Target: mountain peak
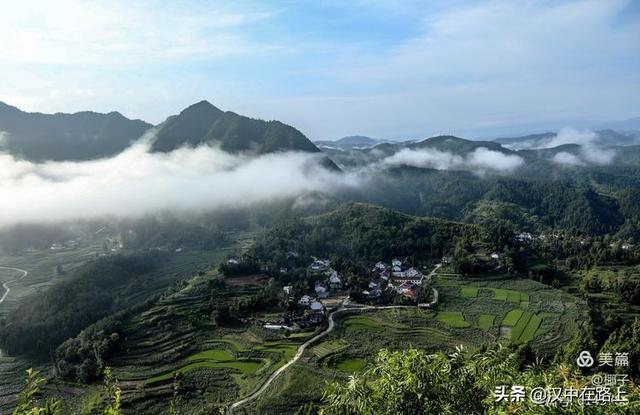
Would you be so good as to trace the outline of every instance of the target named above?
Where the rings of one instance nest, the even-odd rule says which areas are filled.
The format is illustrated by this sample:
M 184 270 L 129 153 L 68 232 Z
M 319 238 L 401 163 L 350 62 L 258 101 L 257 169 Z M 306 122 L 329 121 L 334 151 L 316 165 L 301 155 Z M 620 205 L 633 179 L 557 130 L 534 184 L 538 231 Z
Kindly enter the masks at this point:
M 202 114 L 210 113 L 217 114 L 224 112 L 206 100 L 202 100 L 189 106 L 180 112 L 181 115 L 187 113 L 192 113 L 196 112 Z

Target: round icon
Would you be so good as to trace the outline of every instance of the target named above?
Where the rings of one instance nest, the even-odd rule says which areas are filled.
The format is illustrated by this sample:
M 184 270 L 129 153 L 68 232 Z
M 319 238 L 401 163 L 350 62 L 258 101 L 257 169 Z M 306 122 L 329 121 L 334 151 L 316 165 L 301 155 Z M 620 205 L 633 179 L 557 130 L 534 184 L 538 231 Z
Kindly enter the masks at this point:
M 577 365 L 582 368 L 587 367 L 592 367 L 594 363 L 594 359 L 589 351 L 582 351 L 579 355 L 579 356 L 576 360 Z
M 547 392 L 544 388 L 540 387 L 534 387 L 530 392 L 530 399 L 533 404 L 538 405 L 542 405 L 546 403 L 547 399 Z

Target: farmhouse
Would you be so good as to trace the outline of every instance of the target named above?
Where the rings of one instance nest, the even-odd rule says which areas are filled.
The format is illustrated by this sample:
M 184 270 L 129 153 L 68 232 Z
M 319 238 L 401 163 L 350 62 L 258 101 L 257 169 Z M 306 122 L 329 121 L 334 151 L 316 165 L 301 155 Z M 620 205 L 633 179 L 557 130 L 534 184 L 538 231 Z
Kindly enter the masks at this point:
M 515 236 L 515 239 L 520 242 L 527 242 L 533 240 L 533 237 L 531 233 L 525 232 L 521 232 Z
M 323 304 L 319 301 L 312 301 L 309 307 L 310 307 L 311 311 L 318 313 L 318 312 L 321 313 L 323 312 L 324 308 Z
M 324 316 L 324 307 L 322 303 L 318 301 L 313 301 L 310 305 L 310 310 L 312 311 L 311 322 L 314 323 L 319 323 L 323 320 Z
M 395 291 L 401 295 L 415 300 L 418 296 L 420 292 L 420 286 L 413 283 L 409 281 L 404 281 L 399 286 L 395 287 Z
M 331 274 L 329 278 L 329 284 L 331 289 L 334 290 L 340 290 L 342 287 L 342 281 L 337 272 L 338 271 L 332 270 Z
M 329 296 L 329 291 L 325 285 L 319 282 L 316 282 L 315 288 L 315 292 L 317 297 L 322 299 L 330 297 Z
M 413 285 L 409 288 L 404 290 L 401 294 L 405 297 L 415 300 L 418 298 L 419 292 L 419 287 Z
M 314 301 L 314 299 L 308 295 L 304 295 L 299 299 L 298 304 L 301 306 L 309 306 L 312 301 Z

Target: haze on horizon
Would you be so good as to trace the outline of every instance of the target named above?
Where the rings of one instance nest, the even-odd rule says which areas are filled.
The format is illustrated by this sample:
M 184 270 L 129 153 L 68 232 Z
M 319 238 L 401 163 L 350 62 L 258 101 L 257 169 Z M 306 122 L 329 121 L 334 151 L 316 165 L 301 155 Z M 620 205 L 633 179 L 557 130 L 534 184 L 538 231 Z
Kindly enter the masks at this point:
M 443 133 L 480 136 L 515 131 L 628 118 L 640 115 L 640 2 L 629 0 L 506 1 L 452 2 L 361 0 L 346 3 L 333 0 L 307 1 L 180 2 L 171 5 L 153 0 L 143 2 L 63 0 L 57 3 L 31 0 L 4 5 L 0 21 L 0 35 L 8 41 L 0 43 L 0 100 L 25 110 L 46 112 L 119 111 L 129 117 L 156 123 L 203 98 L 222 108 L 262 119 L 278 119 L 298 128 L 313 140 L 338 138 L 345 135 L 364 134 L 379 138 L 411 138 Z

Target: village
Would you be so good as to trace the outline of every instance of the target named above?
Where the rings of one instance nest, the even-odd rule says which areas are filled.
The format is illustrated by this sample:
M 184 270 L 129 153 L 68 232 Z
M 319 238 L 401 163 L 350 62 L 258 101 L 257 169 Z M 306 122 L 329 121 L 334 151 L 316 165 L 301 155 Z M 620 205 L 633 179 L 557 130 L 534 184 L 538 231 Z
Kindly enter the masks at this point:
M 307 267 L 307 275 L 315 280 L 313 292 L 296 293 L 293 286 L 289 285 L 282 287 L 283 294 L 289 301 L 295 303 L 296 309 L 280 315 L 276 320 L 264 324 L 265 328 L 275 330 L 282 329 L 292 331 L 318 325 L 324 321 L 327 313 L 340 307 L 358 308 L 368 305 L 375 305 L 382 306 L 392 304 L 412 305 L 430 309 L 437 304 L 437 290 L 425 294 L 425 286 L 430 280 L 430 275 L 426 275 L 414 267 L 408 267 L 402 259 L 393 258 L 389 264 L 379 260 L 371 270 L 371 278 L 366 289 L 355 293 L 348 288 L 344 278 L 332 267 L 329 259 L 314 258 L 313 263 Z M 431 295 L 431 302 L 420 303 L 419 300 Z M 284 268 L 279 271 L 283 273 L 288 271 Z

